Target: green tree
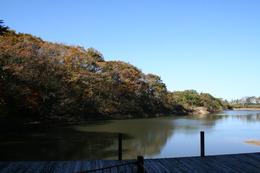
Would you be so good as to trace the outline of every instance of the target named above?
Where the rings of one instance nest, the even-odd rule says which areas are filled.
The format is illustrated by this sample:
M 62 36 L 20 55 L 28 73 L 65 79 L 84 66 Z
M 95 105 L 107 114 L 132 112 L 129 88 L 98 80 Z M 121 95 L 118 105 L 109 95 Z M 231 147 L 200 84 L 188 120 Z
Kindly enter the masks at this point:
M 4 25 L 4 21 L 0 19 L 0 36 L 3 35 L 9 31 L 9 27 L 8 27 Z

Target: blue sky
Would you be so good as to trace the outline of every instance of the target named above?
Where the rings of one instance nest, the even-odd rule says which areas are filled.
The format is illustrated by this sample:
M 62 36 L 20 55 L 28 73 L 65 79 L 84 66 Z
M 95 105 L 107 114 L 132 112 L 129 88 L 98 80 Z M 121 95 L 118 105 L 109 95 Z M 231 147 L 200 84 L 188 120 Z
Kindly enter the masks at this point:
M 40 1 L 30 0 L 1 0 L 0 17 L 7 25 L 19 32 L 30 33 L 49 41 L 96 48 L 104 54 L 106 60 L 120 60 L 128 62 L 138 67 L 146 73 L 153 73 L 159 75 L 171 91 L 176 90 L 195 89 L 201 92 L 209 92 L 215 96 L 230 99 L 253 95 L 260 96 L 260 9 L 260 0 L 254 0 L 160 0 L 156 1 L 112 0 L 44 0 Z

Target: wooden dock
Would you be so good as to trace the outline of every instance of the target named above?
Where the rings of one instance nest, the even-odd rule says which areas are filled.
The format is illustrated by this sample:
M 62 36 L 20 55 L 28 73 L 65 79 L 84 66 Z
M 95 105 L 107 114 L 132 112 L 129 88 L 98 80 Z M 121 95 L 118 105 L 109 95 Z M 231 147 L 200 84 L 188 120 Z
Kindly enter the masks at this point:
M 260 173 L 260 153 L 250 153 L 246 154 L 220 155 L 216 156 L 196 157 L 173 158 L 153 159 L 145 159 L 143 164 L 144 168 L 144 172 L 151 173 L 169 173 L 174 172 L 179 173 L 192 172 L 197 173 L 204 172 L 239 173 L 249 172 L 252 173 Z M 91 172 L 104 172 L 127 173 L 138 172 L 138 167 L 136 160 L 132 160 L 122 161 L 116 160 L 112 161 L 108 160 L 97 160 L 93 161 L 30 161 L 8 162 L 0 162 L 0 173 L 75 173 L 80 172 L 84 173 L 89 171 L 86 170 L 95 170 Z M 94 169 L 107 168 L 102 170 L 96 170 Z

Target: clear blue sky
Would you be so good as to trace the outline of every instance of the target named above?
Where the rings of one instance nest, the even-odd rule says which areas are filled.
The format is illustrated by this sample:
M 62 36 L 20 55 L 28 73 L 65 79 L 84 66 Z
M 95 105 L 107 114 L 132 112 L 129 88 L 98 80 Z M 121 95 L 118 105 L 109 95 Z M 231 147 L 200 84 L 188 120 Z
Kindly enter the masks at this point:
M 0 18 L 5 20 L 7 25 L 19 32 L 29 33 L 41 37 L 45 40 L 87 47 L 93 47 L 102 52 L 107 60 L 122 60 L 130 63 L 141 69 L 146 73 L 153 73 L 159 75 L 167 85 L 169 90 L 176 90 L 195 89 L 201 92 L 209 92 L 215 96 L 230 99 L 253 95 L 260 96 L 260 0 L 172 0 L 166 1 L 160 0 L 156 1 L 112 0 L 44 0 L 40 1 L 32 0 L 1 0 L 0 11 Z

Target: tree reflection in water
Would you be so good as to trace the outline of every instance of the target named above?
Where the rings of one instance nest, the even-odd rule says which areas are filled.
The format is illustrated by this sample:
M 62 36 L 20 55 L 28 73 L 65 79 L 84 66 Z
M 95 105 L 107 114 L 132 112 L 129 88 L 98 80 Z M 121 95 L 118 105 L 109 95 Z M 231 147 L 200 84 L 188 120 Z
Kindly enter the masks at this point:
M 125 120 L 111 121 L 106 124 L 98 125 L 82 125 L 74 127 L 77 131 L 94 132 L 105 132 L 116 133 L 120 132 L 128 135 L 128 138 L 123 141 L 123 145 L 124 151 L 123 157 L 126 159 L 131 159 L 136 158 L 137 155 L 144 155 L 148 157 L 159 154 L 169 138 L 173 136 L 175 132 L 180 131 L 190 133 L 197 133 L 199 128 L 211 128 L 215 125 L 215 121 L 220 118 L 216 117 L 206 118 L 204 119 L 198 118 L 194 117 L 170 117 L 147 119 Z M 111 146 L 105 149 L 117 148 L 117 144 L 116 140 Z M 106 157 L 105 159 L 116 159 L 115 155 L 111 155 L 110 157 Z
M 75 160 L 98 159 L 117 159 L 117 137 L 118 133 L 123 133 L 123 159 L 132 159 L 139 155 L 144 155 L 148 157 L 158 156 L 166 146 L 167 142 L 174 140 L 179 146 L 174 146 L 184 150 L 181 140 L 187 141 L 187 137 L 190 136 L 190 141 L 196 140 L 200 130 L 206 130 L 208 133 L 213 132 L 210 136 L 215 143 L 220 141 L 214 141 L 222 131 L 215 132 L 218 124 L 226 124 L 225 128 L 229 126 L 228 122 L 232 122 L 236 121 L 240 123 L 244 122 L 251 123 L 246 127 L 250 127 L 255 123 L 260 122 L 260 111 L 256 112 L 252 111 L 226 111 L 220 114 L 201 116 L 171 116 L 160 118 L 125 120 L 103 121 L 92 122 L 74 125 L 58 126 L 54 128 L 46 128 L 39 127 L 35 129 L 31 128 L 25 130 L 21 127 L 15 126 L 13 131 L 9 129 L 12 124 L 6 124 L 6 127 L 1 126 L 0 131 L 0 151 L 1 155 L 0 160 Z M 239 135 L 248 136 L 248 132 L 252 135 L 251 131 L 240 131 Z M 236 133 L 236 129 L 230 127 L 229 133 Z M 191 144 L 185 147 L 195 146 Z M 238 143 L 236 147 L 241 147 Z M 234 147 L 230 145 L 231 149 Z

